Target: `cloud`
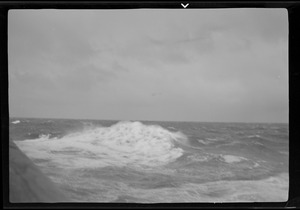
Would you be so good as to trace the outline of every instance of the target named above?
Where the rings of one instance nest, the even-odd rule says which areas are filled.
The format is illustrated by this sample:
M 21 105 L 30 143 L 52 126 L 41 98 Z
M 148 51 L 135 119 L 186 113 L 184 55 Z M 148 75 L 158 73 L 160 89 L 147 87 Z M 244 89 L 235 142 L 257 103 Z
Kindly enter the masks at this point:
M 17 10 L 9 11 L 9 59 L 10 97 L 13 102 L 11 112 L 27 115 L 44 115 L 55 116 L 57 112 L 66 117 L 123 118 L 173 120 L 228 121 L 269 121 L 283 121 L 288 108 L 287 101 L 288 92 L 287 49 L 287 14 L 285 10 L 275 9 L 168 10 L 155 10 L 142 9 L 138 10 Z M 15 103 L 25 104 L 25 108 L 18 107 Z
M 104 70 L 92 65 L 88 65 L 73 70 L 68 72 L 68 73 L 63 75 L 59 78 L 57 79 L 61 80 L 60 84 L 64 85 L 61 87 L 70 89 L 74 91 L 88 91 L 96 85 L 100 83 L 104 83 L 116 77 L 117 75 L 112 71 Z

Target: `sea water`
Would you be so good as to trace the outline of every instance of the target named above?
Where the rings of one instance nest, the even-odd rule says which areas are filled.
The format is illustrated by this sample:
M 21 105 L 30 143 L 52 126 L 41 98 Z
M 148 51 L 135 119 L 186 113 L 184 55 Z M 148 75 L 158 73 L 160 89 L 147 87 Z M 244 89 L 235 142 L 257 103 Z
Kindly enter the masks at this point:
M 134 121 L 50 119 L 16 118 L 10 118 L 10 137 L 23 152 L 74 202 L 124 202 L 147 203 L 190 202 L 281 202 L 288 200 L 288 167 L 289 145 L 288 124 L 266 123 L 229 123 Z

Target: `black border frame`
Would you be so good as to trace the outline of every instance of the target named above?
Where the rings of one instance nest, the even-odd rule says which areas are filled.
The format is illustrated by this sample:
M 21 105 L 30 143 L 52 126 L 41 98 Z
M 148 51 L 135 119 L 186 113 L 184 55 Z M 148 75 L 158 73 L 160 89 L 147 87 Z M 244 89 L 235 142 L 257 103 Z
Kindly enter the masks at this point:
M 142 2 L 136 1 L 1 1 L 0 6 L 0 60 L 1 108 L 2 170 L 2 177 L 3 209 L 24 209 L 28 208 L 32 209 L 41 208 L 54 209 L 58 208 L 73 209 L 83 208 L 90 209 L 108 208 L 111 209 L 132 209 L 141 208 L 150 209 L 154 208 L 177 209 L 222 208 L 226 209 L 255 208 L 289 208 L 300 207 L 300 165 L 298 161 L 300 158 L 297 148 L 297 141 L 300 141 L 300 121 L 298 107 L 299 109 L 300 87 L 299 89 L 300 79 L 300 45 L 300 2 L 292 1 L 197 1 L 193 2 L 185 1 L 159 1 L 161 2 L 149 1 Z M 160 203 L 156 204 L 114 203 L 16 203 L 9 203 L 9 167 L 8 162 L 9 132 L 8 84 L 8 48 L 7 44 L 8 36 L 7 32 L 8 22 L 8 11 L 11 9 L 141 9 L 184 9 L 180 3 L 190 3 L 186 9 L 206 9 L 229 8 L 286 8 L 288 12 L 289 26 L 289 41 L 288 45 L 289 61 L 289 146 L 290 153 L 289 162 L 289 197 L 287 202 L 221 203 Z

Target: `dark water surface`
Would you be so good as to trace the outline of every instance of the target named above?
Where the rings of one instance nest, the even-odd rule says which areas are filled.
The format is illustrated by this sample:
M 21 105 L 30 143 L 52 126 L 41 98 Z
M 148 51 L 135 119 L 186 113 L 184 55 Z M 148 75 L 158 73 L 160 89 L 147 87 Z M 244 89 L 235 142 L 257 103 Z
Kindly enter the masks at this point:
M 246 201 L 267 202 L 286 201 L 288 197 L 288 167 L 289 143 L 288 124 L 262 123 L 220 123 L 188 122 L 126 121 L 122 122 L 102 120 L 33 119 L 27 118 L 11 118 L 10 123 L 10 137 L 25 154 L 75 202 L 139 202 L 145 203 L 168 202 L 241 202 Z

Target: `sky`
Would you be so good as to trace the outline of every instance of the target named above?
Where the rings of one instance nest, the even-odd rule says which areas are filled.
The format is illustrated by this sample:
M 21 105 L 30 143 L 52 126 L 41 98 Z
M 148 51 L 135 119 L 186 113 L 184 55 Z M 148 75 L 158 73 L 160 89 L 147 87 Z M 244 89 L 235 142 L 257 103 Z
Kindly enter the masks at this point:
M 52 9 L 30 10 L 10 10 L 8 15 L 9 113 L 11 117 L 64 118 L 89 119 L 136 120 L 227 122 L 288 122 L 288 15 L 286 9 L 253 8 L 241 8 L 239 9 L 157 9 L 93 10 L 60 10 Z

